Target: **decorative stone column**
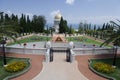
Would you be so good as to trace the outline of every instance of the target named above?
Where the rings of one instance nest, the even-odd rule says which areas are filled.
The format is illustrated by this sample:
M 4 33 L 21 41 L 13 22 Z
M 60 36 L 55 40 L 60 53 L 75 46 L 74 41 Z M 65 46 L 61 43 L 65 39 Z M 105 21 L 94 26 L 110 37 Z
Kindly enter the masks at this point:
M 50 56 L 49 52 L 50 54 L 50 49 L 47 49 L 47 51 L 45 55 L 45 62 L 49 63 L 50 61 Z
M 51 48 L 51 42 L 49 40 L 46 44 L 46 48 L 49 49 Z
M 75 59 L 75 54 L 72 49 L 70 49 L 71 55 L 70 54 L 71 59 L 70 57 L 72 63 Z
M 70 60 L 72 63 L 75 59 L 75 53 L 73 52 L 73 48 L 75 48 L 74 43 L 72 41 L 69 43 L 70 53 Z
M 47 51 L 45 55 L 45 60 L 46 62 L 50 62 L 50 54 L 51 42 L 49 40 L 46 44 Z
M 72 49 L 74 48 L 74 43 L 71 41 L 69 44 L 69 48 Z

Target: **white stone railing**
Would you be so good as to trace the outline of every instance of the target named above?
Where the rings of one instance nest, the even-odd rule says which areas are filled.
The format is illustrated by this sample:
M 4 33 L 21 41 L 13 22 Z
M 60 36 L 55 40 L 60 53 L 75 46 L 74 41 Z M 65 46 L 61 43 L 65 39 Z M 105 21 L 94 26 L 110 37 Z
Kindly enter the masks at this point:
M 73 51 L 75 55 L 79 55 L 83 54 L 81 55 L 88 54 L 113 54 L 113 48 L 75 48 L 71 49 L 72 51 L 72 53 Z M 24 54 L 41 54 L 45 55 L 47 51 L 47 48 L 21 48 L 9 47 L 5 47 L 5 51 L 9 53 L 13 53 Z M 120 49 L 119 47 L 117 53 L 120 53 Z M 2 52 L 2 47 L 0 47 L 0 52 Z M 65 49 L 64 47 L 63 49 Z
M 113 54 L 113 48 L 76 48 L 72 49 L 75 54 L 76 55 L 78 55 L 83 54 L 81 55 L 86 54 Z M 118 53 L 120 51 L 118 48 Z
M 67 43 L 55 42 L 56 43 L 52 42 L 51 45 L 51 47 L 69 47 L 69 44 Z
M 9 47 L 5 47 L 5 51 L 9 53 L 13 53 L 24 54 L 40 54 L 44 55 L 46 53 L 47 49 L 45 48 L 38 48 L 40 49 L 36 48 L 21 48 Z M 0 52 L 2 52 L 2 47 L 0 47 Z

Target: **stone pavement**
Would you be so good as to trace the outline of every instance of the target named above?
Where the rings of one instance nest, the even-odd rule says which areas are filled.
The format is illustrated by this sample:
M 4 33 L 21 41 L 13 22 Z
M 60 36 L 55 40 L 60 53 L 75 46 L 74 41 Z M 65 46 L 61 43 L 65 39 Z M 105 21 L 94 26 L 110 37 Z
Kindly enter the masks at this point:
M 43 68 L 41 72 L 34 78 L 31 80 L 89 80 L 82 74 L 80 73 L 82 72 L 79 72 L 77 61 L 75 61 L 72 63 L 66 62 L 65 58 L 66 60 L 66 54 L 62 53 L 54 53 L 54 58 L 53 62 L 48 63 L 44 62 L 43 64 Z

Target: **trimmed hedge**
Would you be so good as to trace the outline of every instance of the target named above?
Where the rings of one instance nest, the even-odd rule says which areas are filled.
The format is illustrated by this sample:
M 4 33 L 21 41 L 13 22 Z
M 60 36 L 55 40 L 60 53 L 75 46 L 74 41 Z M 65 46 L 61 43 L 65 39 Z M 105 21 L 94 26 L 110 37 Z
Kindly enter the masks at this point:
M 98 71 L 104 73 L 113 73 L 115 70 L 116 69 L 112 67 L 114 66 L 101 62 L 97 62 L 93 64 L 93 68 Z
M 9 64 L 5 67 L 5 69 L 7 72 L 11 72 L 12 73 L 21 71 L 26 67 L 26 63 L 22 61 L 17 61 L 19 62 L 13 62 Z

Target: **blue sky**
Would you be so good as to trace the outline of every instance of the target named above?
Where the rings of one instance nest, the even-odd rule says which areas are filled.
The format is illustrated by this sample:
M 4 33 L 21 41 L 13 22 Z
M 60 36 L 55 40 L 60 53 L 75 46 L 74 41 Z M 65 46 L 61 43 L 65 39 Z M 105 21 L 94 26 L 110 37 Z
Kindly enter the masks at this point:
M 84 22 L 96 24 L 100 24 L 106 22 L 110 22 L 108 21 L 113 20 L 120 19 L 120 0 L 0 0 L 0 11 L 4 11 L 4 12 L 9 14 L 13 13 L 19 15 L 22 13 L 27 14 L 25 15 L 30 15 L 31 17 L 35 14 L 36 15 L 44 15 L 46 17 L 47 23 L 53 23 L 54 17 L 55 14 L 59 12 L 62 14 L 63 18 L 67 20 L 69 24 L 70 23 L 77 23 Z

